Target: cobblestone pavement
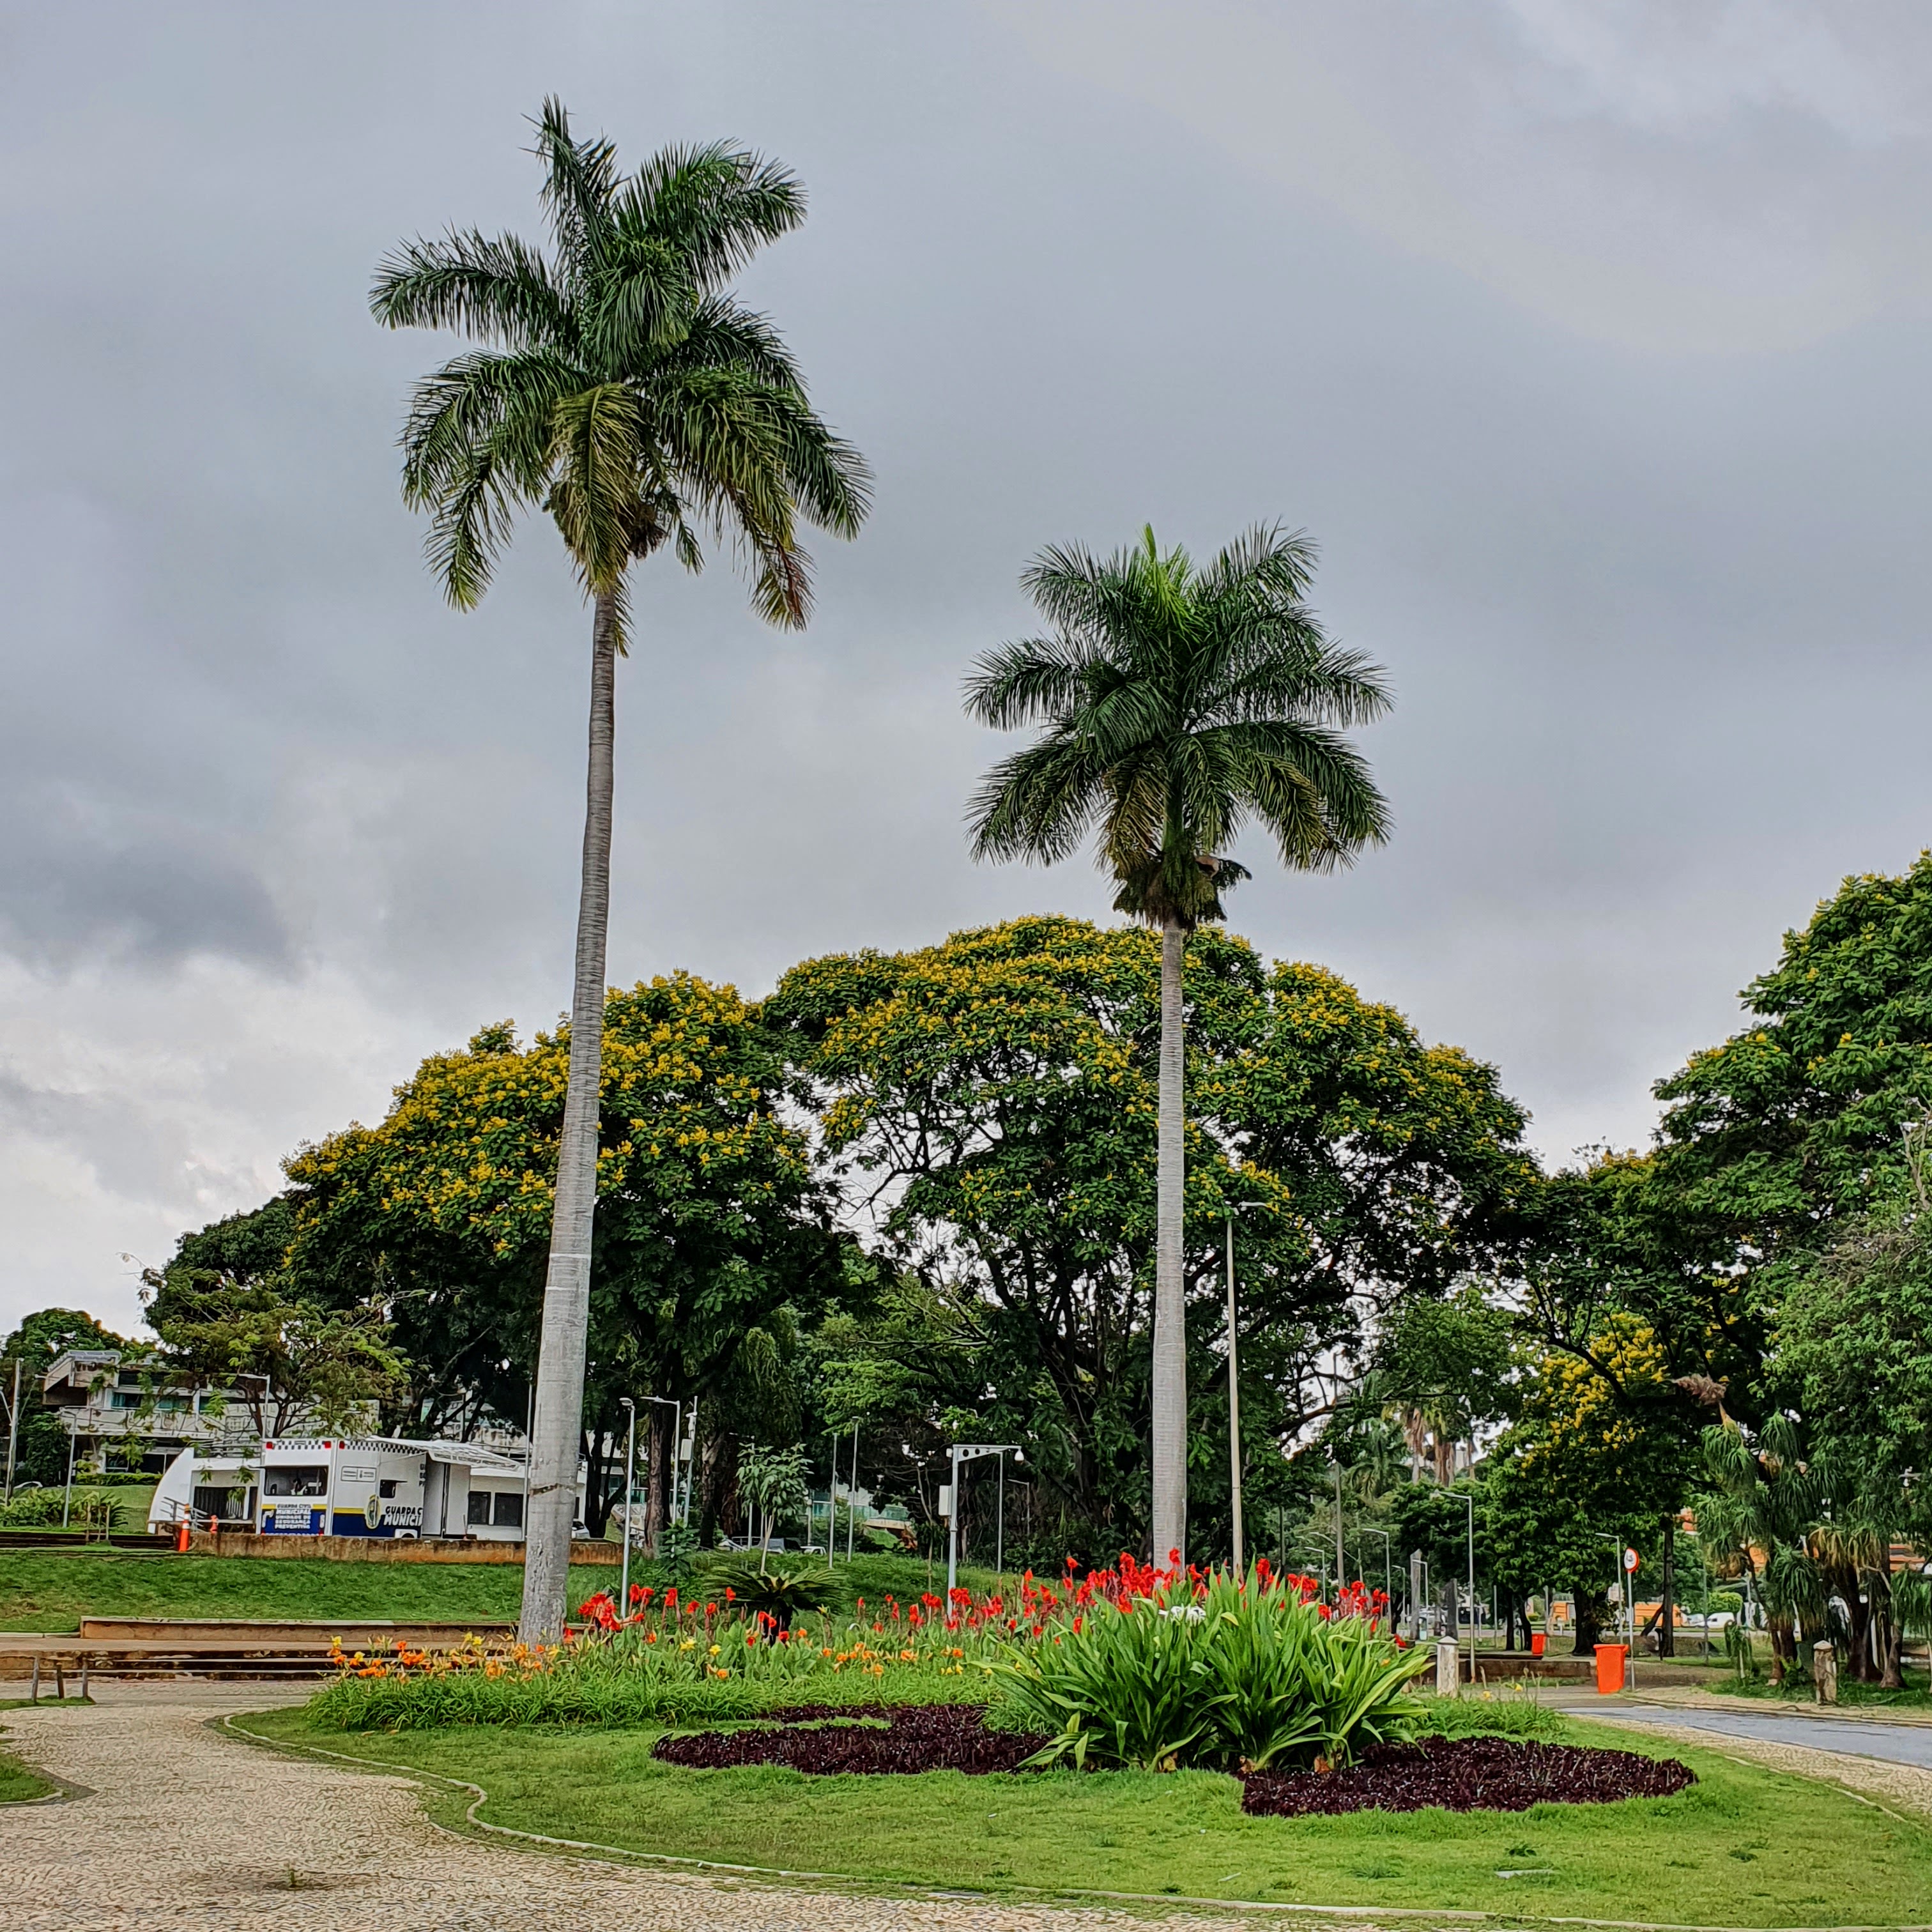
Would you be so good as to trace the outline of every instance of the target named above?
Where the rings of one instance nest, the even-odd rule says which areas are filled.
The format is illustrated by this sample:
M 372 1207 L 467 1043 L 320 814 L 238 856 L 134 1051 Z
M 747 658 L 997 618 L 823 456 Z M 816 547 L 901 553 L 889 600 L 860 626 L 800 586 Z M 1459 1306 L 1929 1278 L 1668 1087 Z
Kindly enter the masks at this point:
M 106 1684 L 94 1707 L 0 1712 L 6 1746 L 50 1775 L 86 1790 L 70 1802 L 0 1808 L 0 1928 L 8 1932 L 1125 1932 L 1148 1922 L 1121 1912 L 916 1897 L 865 1898 L 664 1873 L 501 1846 L 453 1836 L 429 1822 L 411 1780 L 284 1756 L 209 1732 L 208 1720 L 287 1700 L 272 1685 Z M 1166 1932 L 1215 1932 L 1279 1922 L 1271 1913 L 1231 1918 L 1166 1918 Z

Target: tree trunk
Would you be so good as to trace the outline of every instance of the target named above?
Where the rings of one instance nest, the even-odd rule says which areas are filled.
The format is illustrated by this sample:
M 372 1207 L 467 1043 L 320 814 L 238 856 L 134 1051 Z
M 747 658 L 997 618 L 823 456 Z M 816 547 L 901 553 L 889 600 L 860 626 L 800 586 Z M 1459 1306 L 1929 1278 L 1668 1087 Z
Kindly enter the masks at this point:
M 1658 1639 L 1659 1658 L 1675 1657 L 1675 1614 L 1676 1611 L 1675 1544 L 1677 1518 L 1674 1513 L 1666 1513 L 1663 1518 L 1663 1579 Z
M 1169 922 L 1162 933 L 1157 1148 L 1157 1226 L 1152 1372 L 1152 1558 L 1156 1566 L 1186 1559 L 1186 1378 L 1184 1264 L 1184 1026 L 1181 979 L 1186 934 L 1178 924 Z
M 645 1546 L 654 1556 L 658 1552 L 659 1538 L 668 1519 L 669 1504 L 668 1471 L 673 1454 L 675 1411 L 655 1400 L 649 1404 L 646 1451 Z
M 1604 1594 L 1599 1586 L 1579 1583 L 1571 1586 L 1575 1629 L 1574 1654 L 1581 1656 L 1591 1656 L 1600 1639 L 1603 1627 Z
M 615 598 L 603 593 L 595 602 L 585 822 L 572 1012 L 568 1084 L 560 1147 L 548 1272 L 542 1310 L 526 1522 L 526 1568 L 519 1634 L 526 1643 L 556 1643 L 564 1625 L 585 1370 L 592 1237 L 596 1198 L 608 910 L 614 718 Z

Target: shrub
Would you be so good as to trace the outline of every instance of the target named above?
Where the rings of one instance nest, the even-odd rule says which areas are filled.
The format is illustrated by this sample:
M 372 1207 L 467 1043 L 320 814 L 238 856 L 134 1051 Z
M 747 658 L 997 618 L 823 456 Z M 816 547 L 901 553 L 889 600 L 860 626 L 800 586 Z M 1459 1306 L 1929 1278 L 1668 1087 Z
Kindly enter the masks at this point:
M 1308 1579 L 1275 1579 L 1262 1563 L 1244 1577 L 1152 1571 L 1150 1586 L 1099 1602 L 1050 1642 L 1010 1649 L 993 1669 L 1019 1717 L 1055 1733 L 1038 1761 L 1108 1762 L 1148 1769 L 1201 1764 L 1257 1769 L 1288 1763 L 1326 1768 L 1347 1762 L 1366 1744 L 1406 1741 L 1423 1708 L 1406 1694 L 1406 1685 L 1430 1663 L 1427 1652 L 1402 1648 L 1381 1629 L 1379 1593 L 1349 1592 L 1336 1610 L 1312 1602 Z
M 71 1528 L 109 1532 L 124 1526 L 130 1513 L 125 1499 L 95 1490 L 75 1490 L 70 1508 L 65 1489 L 50 1487 L 21 1492 L 0 1507 L 0 1528 L 37 1528 L 59 1526 L 65 1516 Z
M 837 1583 L 823 1570 L 762 1573 L 758 1564 L 741 1562 L 718 1567 L 707 1575 L 706 1588 L 722 1593 L 741 1613 L 754 1618 L 762 1616 L 777 1630 L 789 1630 L 800 1614 L 829 1609 L 838 1594 Z

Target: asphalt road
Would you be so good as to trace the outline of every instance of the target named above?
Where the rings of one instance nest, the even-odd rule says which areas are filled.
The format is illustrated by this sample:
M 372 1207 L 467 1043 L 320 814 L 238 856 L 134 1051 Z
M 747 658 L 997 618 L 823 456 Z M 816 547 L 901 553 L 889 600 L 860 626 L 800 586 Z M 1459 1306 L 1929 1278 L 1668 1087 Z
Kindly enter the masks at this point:
M 1633 1725 L 1658 1724 L 1775 1742 L 1932 1769 L 1932 1726 L 1889 1724 L 1868 1720 L 1834 1720 L 1780 1714 L 1700 1710 L 1694 1707 L 1612 1704 L 1607 1700 L 1601 1705 L 1564 1706 L 1570 1714 Z

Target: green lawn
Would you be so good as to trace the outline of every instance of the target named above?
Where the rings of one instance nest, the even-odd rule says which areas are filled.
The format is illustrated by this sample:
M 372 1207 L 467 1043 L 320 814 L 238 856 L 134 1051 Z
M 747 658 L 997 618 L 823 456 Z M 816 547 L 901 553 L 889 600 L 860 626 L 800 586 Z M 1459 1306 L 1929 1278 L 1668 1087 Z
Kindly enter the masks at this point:
M 0 1750 L 0 1804 L 25 1802 L 44 1797 L 56 1788 L 37 1774 L 9 1753 Z
M 1235 1780 L 1207 1772 L 818 1778 L 772 1768 L 695 1772 L 651 1760 L 652 1731 L 465 1730 L 344 1736 L 291 1709 L 247 1718 L 256 1736 L 472 1780 L 490 1794 L 480 1815 L 490 1822 L 638 1852 L 924 1886 L 1150 1894 L 1274 1903 L 1486 1910 L 1521 1918 L 1563 1916 L 1729 1926 L 1896 1924 L 1932 1918 L 1932 1833 L 1824 1785 L 1738 1764 L 1713 1753 L 1576 1727 L 1574 1738 L 1684 1758 L 1700 1782 L 1675 1798 L 1502 1814 L 1430 1813 L 1297 1820 L 1246 1816 Z M 467 1800 L 428 1786 L 434 1814 L 455 1824 Z
M 425 1619 L 448 1621 L 514 1619 L 524 1579 L 520 1566 L 344 1562 L 320 1559 L 189 1556 L 119 1552 L 97 1547 L 82 1552 L 0 1552 L 0 1630 L 18 1632 L 74 1632 L 82 1616 L 119 1616 Z M 836 1575 L 849 1596 L 916 1598 L 926 1586 L 928 1566 L 920 1559 L 878 1556 L 838 1564 Z M 612 1566 L 573 1568 L 569 1581 L 572 1608 L 598 1588 L 616 1589 L 620 1572 Z M 982 1588 L 992 1580 L 990 1572 L 962 1572 L 962 1580 Z M 659 1580 L 654 1565 L 637 1564 L 633 1574 L 647 1582 Z M 936 1587 L 944 1588 L 943 1567 Z

